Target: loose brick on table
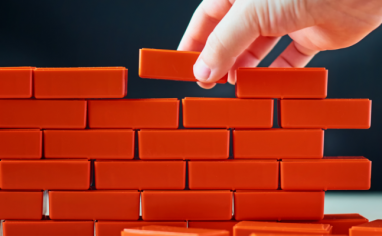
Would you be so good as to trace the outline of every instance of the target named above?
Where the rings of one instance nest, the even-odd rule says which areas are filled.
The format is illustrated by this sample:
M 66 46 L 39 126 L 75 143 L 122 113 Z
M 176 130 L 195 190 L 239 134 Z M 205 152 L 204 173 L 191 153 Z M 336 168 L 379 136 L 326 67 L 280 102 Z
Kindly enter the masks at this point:
M 175 98 L 168 99 L 133 99 L 111 100 L 88 100 L 89 112 L 89 128 L 121 128 L 144 129 L 149 128 L 174 129 L 178 128 L 179 122 L 179 100 Z
M 139 76 L 142 78 L 149 78 L 171 80 L 188 81 L 192 81 L 196 82 L 197 80 L 194 75 L 193 70 L 193 66 L 201 53 L 199 52 L 169 50 L 154 49 L 143 48 L 140 49 L 139 66 Z M 217 83 L 226 83 L 228 78 L 226 74 L 224 77 L 217 81 Z
M 4 160 L 0 161 L 0 188 L 8 190 L 85 190 L 90 188 L 90 162 L 86 160 L 43 160 Z
M 240 98 L 325 98 L 327 95 L 327 77 L 328 71 L 324 68 L 239 68 L 236 72 L 237 81 L 236 82 L 236 96 Z
M 0 159 L 38 159 L 42 157 L 42 131 L 35 129 L 0 129 Z
M 123 98 L 127 93 L 127 76 L 128 72 L 125 67 L 85 67 L 83 68 L 37 68 L 34 72 L 34 94 L 36 98 L 45 98 L 49 99 L 62 98 Z
M 136 189 L 140 190 L 153 189 L 165 190 L 166 189 L 184 189 L 186 180 L 186 161 L 149 161 L 133 160 L 131 161 L 97 161 L 94 163 L 95 167 L 95 183 L 96 189 Z
M 225 230 L 198 229 L 181 227 L 166 226 L 160 225 L 150 225 L 148 226 L 144 226 L 140 229 L 124 229 L 121 233 L 122 236 L 132 236 L 151 235 L 174 236 L 174 235 L 185 236 L 229 236 L 229 232 Z
M 371 100 L 367 99 L 334 99 L 312 100 L 290 100 L 280 100 L 280 126 L 283 128 L 312 128 L 335 129 L 366 129 L 370 128 L 371 122 Z
M 249 158 L 268 159 L 313 158 L 319 159 L 323 157 L 324 131 L 319 129 L 261 129 L 257 130 L 233 130 L 233 146 L 234 158 Z
M 43 220 L 41 221 L 5 221 L 3 224 L 3 235 L 6 236 L 62 236 L 94 236 L 94 221 L 61 221 Z
M 216 129 L 190 130 L 182 129 L 180 130 L 142 130 L 138 131 L 139 157 L 142 159 L 227 159 L 229 156 L 229 137 L 230 135 L 229 130 L 223 129 Z
M 120 236 L 122 231 L 126 228 L 141 228 L 142 226 L 157 225 L 170 226 L 183 227 L 187 228 L 187 222 L 185 221 L 99 221 L 95 222 L 95 227 L 96 235 L 99 236 Z
M 239 190 L 234 193 L 235 209 L 235 220 L 276 220 L 280 221 L 283 220 L 321 220 L 324 216 L 324 203 L 325 191 L 295 191 L 273 190 L 253 190 L 251 191 Z
M 229 220 L 227 221 L 188 221 L 188 227 L 191 228 L 211 229 L 222 230 L 227 230 L 231 236 L 233 235 L 233 226 L 240 222 L 241 221 Z
M 32 87 L 33 73 L 34 67 L 0 67 L 0 98 L 28 98 L 32 97 Z
M 134 159 L 134 131 L 129 129 L 121 130 L 114 129 L 100 130 L 93 130 L 90 129 L 86 130 L 44 130 L 44 153 L 46 158 L 77 158 L 100 159 Z
M 232 217 L 232 200 L 233 196 L 232 192 L 223 190 L 217 191 L 202 191 L 185 190 L 181 191 L 142 191 L 142 216 L 143 220 L 158 220 L 162 221 L 175 220 L 230 220 Z
M 242 189 L 277 189 L 279 180 L 279 162 L 275 160 L 223 160 L 219 161 L 216 160 L 212 161 L 188 161 L 189 183 L 189 189 L 227 189 L 231 190 Z
M 254 235 L 258 235 L 257 233 L 268 233 L 271 235 L 318 235 L 330 235 L 332 228 L 332 226 L 328 224 L 315 224 L 293 223 L 267 222 L 252 221 L 242 221 L 234 226 L 234 236 L 247 236 L 251 235 L 255 233 Z M 264 234 L 259 234 L 260 235 Z
M 43 192 L 41 191 L 28 192 L 24 191 L 14 191 L 0 190 L 0 220 L 42 220 L 43 204 Z
M 271 128 L 273 124 L 273 105 L 274 103 L 272 99 L 248 99 L 226 98 L 192 98 L 188 97 L 182 100 L 183 108 L 183 119 L 184 127 L 189 128 Z
M 371 161 L 363 157 L 358 157 L 324 157 L 323 159 L 315 160 L 294 159 L 284 160 L 280 163 L 281 179 L 281 188 L 285 190 L 362 190 L 366 190 L 370 189 L 371 175 Z
M 352 227 L 349 232 L 350 232 L 350 236 L 378 236 L 382 235 L 382 219 L 378 219 L 370 222 L 355 226 Z
M 53 220 L 138 220 L 139 216 L 140 193 L 137 191 L 128 191 L 116 190 L 112 191 L 96 190 L 89 191 L 49 191 L 49 217 Z
M 333 225 L 332 234 L 339 235 L 349 235 L 349 230 L 351 227 L 363 224 L 369 222 L 368 219 L 367 219 L 359 214 L 325 214 L 323 219 L 318 221 L 283 221 L 286 223 L 302 223 L 315 224 L 313 223 L 322 224 L 330 224 L 332 227 Z
M 86 126 L 86 115 L 87 105 L 86 101 L 80 100 L 50 100 L 21 99 L 17 100 L 0 100 L 0 128 L 28 128 L 51 129 L 84 129 Z

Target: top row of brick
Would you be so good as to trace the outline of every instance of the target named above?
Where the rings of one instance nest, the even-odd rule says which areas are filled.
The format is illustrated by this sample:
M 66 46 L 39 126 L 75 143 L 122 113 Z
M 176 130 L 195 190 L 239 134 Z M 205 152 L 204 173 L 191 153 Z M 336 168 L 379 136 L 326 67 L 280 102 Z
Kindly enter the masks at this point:
M 29 98 L 34 97 L 40 99 L 103 98 L 123 98 L 127 93 L 127 69 L 123 67 L 100 67 L 78 68 L 46 68 L 24 67 L 9 67 L 0 69 L 0 98 Z M 240 68 L 236 71 L 237 75 L 236 95 L 240 98 L 325 98 L 327 94 L 327 70 L 323 68 Z M 199 52 L 189 52 L 169 50 L 140 49 L 139 74 L 140 78 L 148 78 L 187 81 L 197 81 L 193 74 L 193 66 L 199 56 Z M 218 81 L 218 83 L 227 83 L 227 75 Z

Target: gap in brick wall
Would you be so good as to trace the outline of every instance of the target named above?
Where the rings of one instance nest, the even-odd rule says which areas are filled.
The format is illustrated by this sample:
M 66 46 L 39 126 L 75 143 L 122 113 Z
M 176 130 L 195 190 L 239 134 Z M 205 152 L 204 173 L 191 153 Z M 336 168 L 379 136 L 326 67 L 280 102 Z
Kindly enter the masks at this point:
M 3 236 L 3 224 L 4 220 L 0 220 L 0 236 Z
M 235 130 L 230 128 L 229 131 L 229 158 L 227 159 L 234 159 L 233 150 L 233 130 Z
M 45 138 L 44 131 L 45 130 L 41 129 L 42 134 L 41 135 L 41 159 L 45 159 L 45 155 L 44 140 Z
M 139 146 L 138 131 L 140 130 L 135 130 L 134 133 L 134 157 L 133 159 L 135 160 L 139 160 Z
M 181 129 L 184 129 L 183 120 L 183 108 L 182 99 L 180 99 L 179 104 L 179 114 L 178 112 L 179 116 L 179 127 L 177 128 Z
M 90 189 L 95 189 L 95 162 L 94 164 L 95 160 L 89 160 L 90 162 Z
M 278 99 L 273 99 L 274 101 L 274 108 L 273 123 L 273 127 L 271 128 L 280 128 L 279 123 L 280 125 L 279 120 L 280 122 L 279 117 L 279 104 Z
M 49 215 L 49 192 L 48 190 L 44 190 L 43 193 L 43 207 L 42 211 L 43 211 L 42 213 L 43 217 L 48 217 Z
M 278 174 L 278 190 L 282 190 L 281 185 L 281 165 L 280 164 L 282 163 L 279 163 L 283 160 L 279 159 L 281 160 L 277 160 L 279 165 Z
M 188 163 L 189 165 L 188 161 L 185 160 L 183 161 L 186 161 L 186 171 L 185 175 L 186 173 L 185 182 L 185 190 L 189 190 L 189 167 Z

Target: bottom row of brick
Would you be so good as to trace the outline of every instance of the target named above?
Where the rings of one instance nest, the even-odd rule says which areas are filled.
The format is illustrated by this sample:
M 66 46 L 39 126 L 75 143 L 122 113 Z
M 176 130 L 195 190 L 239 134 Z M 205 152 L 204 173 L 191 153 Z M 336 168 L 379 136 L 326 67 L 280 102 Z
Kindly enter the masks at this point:
M 140 201 L 142 205 L 142 220 L 162 221 L 183 220 L 230 220 L 234 214 L 236 220 L 321 220 L 324 215 L 324 191 L 287 191 L 281 190 L 259 191 L 238 191 L 234 192 L 226 190 L 216 191 L 198 191 L 194 190 L 172 191 L 140 191 L 104 190 L 92 190 L 88 191 L 49 191 L 49 217 L 53 220 L 139 220 Z M 42 220 L 43 204 L 43 192 L 26 192 L 0 191 L 0 220 Z
M 3 227 L 3 236 L 30 236 L 34 235 L 45 236 L 65 236 L 69 235 L 74 236 L 120 236 L 123 229 L 128 228 L 137 228 L 145 226 L 154 225 L 182 227 L 208 229 L 226 230 L 229 231 L 230 235 L 233 235 L 233 228 L 239 221 L 232 220 L 226 221 L 141 221 L 99 221 L 95 222 L 91 221 L 64 221 L 43 220 L 39 221 L 4 221 L 2 225 Z M 324 219 L 317 221 L 291 221 L 287 223 L 329 224 L 331 227 L 331 234 L 341 234 L 348 235 L 349 229 L 354 226 L 369 222 L 367 219 L 358 214 L 332 214 L 330 215 L 325 215 Z

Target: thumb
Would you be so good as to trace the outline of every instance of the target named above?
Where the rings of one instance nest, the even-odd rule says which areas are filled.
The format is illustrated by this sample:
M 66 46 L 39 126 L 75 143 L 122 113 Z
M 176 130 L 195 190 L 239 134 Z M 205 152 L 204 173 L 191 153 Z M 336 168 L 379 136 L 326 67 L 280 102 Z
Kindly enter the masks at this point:
M 229 11 L 214 29 L 208 38 L 204 48 L 195 64 L 193 68 L 195 77 L 201 82 L 208 83 L 214 83 L 224 76 L 234 64 L 236 59 L 259 35 L 259 30 L 256 12 L 251 3 L 253 1 L 244 1 L 236 0 Z

